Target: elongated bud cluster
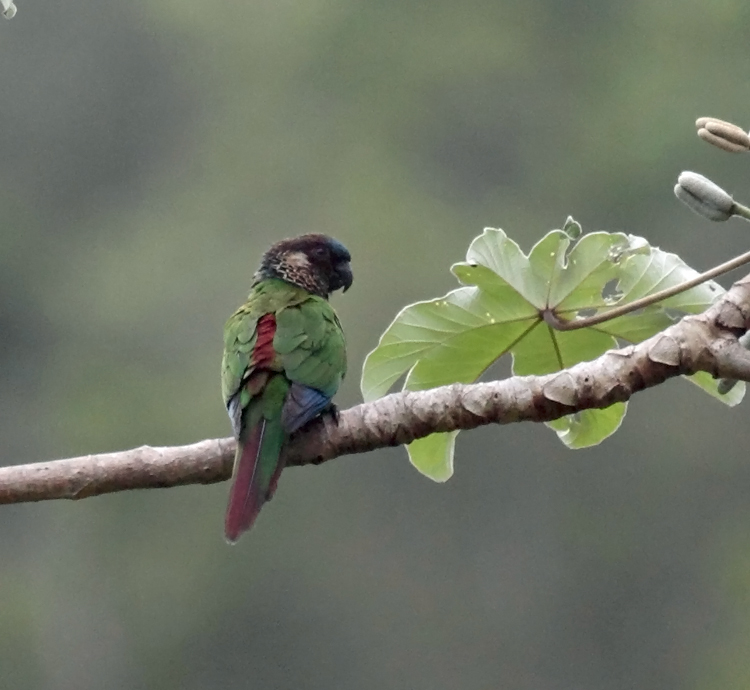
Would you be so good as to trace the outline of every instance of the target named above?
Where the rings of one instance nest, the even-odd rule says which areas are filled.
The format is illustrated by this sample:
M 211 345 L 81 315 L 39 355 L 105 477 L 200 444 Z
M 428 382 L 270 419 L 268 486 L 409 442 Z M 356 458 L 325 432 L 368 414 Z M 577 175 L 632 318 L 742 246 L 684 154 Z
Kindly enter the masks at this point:
M 743 152 L 750 151 L 750 135 L 738 126 L 731 123 L 714 118 L 707 117 L 703 117 L 696 120 L 697 133 L 700 138 L 726 151 L 739 153 Z
M 736 209 L 735 202 L 729 194 L 707 178 L 695 172 L 685 171 L 680 174 L 674 192 L 678 199 L 696 213 L 712 221 L 726 221 L 735 214 Z

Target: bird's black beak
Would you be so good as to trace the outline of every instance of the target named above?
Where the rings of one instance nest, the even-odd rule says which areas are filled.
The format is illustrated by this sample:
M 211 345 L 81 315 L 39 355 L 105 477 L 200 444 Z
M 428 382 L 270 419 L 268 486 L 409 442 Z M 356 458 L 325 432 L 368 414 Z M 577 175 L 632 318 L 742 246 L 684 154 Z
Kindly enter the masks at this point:
M 343 292 L 345 292 L 351 287 L 353 280 L 353 276 L 350 263 L 348 262 L 342 262 L 336 265 L 336 266 L 331 279 L 330 288 L 330 292 L 343 288 Z

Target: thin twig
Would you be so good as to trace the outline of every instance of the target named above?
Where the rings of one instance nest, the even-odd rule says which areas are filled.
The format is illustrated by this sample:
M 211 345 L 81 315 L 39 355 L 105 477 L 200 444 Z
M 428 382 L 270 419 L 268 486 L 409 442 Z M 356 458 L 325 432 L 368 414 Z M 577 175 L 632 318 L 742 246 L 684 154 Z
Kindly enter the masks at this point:
M 595 326 L 644 308 L 677 295 L 710 280 L 750 263 L 750 251 L 745 253 L 700 274 L 691 279 L 652 294 L 592 316 L 568 321 L 561 318 L 549 309 L 543 312 L 544 321 L 553 328 L 560 331 L 570 331 Z M 748 213 L 748 219 L 750 219 L 750 209 L 746 209 Z

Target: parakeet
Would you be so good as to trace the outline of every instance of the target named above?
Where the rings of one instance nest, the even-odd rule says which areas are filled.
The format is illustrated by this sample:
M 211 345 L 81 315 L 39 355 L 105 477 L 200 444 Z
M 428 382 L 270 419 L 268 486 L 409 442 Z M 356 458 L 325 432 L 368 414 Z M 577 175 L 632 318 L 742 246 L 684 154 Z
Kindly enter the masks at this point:
M 353 281 L 350 252 L 339 242 L 323 234 L 308 234 L 278 242 L 265 253 L 255 274 L 248 299 L 227 321 L 224 331 L 224 352 L 222 364 L 222 392 L 237 443 L 233 474 L 225 520 L 225 537 L 232 544 L 251 527 L 265 502 L 273 496 L 283 467 L 281 456 L 282 447 L 291 434 L 332 406 L 332 400 L 346 372 L 345 338 L 338 317 L 328 301 L 329 295 L 339 289 L 347 290 Z

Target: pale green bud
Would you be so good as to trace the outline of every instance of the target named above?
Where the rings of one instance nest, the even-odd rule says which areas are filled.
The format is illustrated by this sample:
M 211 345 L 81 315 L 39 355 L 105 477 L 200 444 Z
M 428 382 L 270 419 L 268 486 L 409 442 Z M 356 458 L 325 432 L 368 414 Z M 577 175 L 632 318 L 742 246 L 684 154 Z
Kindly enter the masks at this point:
M 735 214 L 735 203 L 730 195 L 709 179 L 695 172 L 685 171 L 680 174 L 674 192 L 677 198 L 698 214 L 712 221 L 726 221 Z

